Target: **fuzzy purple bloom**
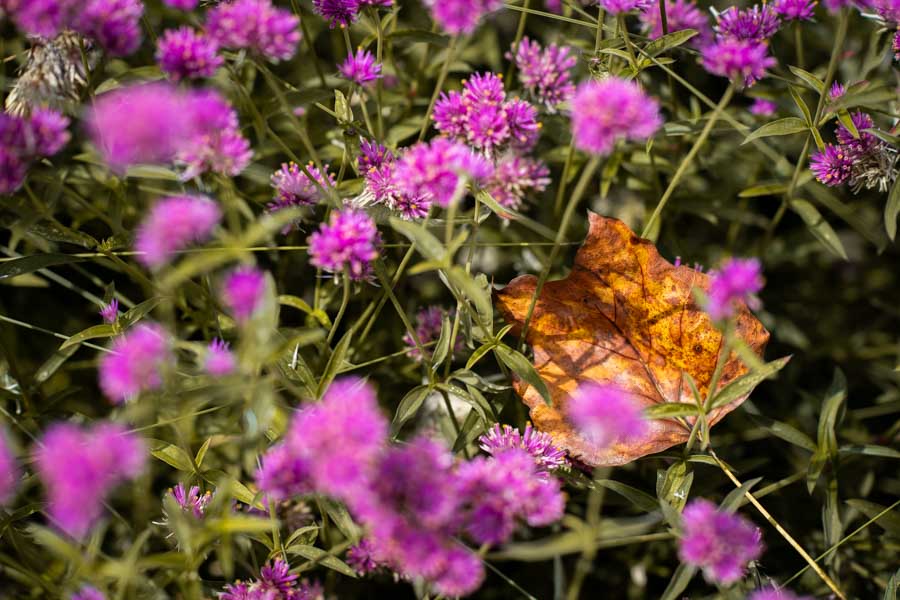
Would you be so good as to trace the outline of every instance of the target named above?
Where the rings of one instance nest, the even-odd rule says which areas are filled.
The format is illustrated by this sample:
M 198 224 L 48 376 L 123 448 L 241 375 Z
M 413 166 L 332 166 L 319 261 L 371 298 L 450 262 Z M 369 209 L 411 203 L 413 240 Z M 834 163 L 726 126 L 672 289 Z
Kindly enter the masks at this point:
M 87 430 L 71 424 L 59 423 L 48 428 L 41 440 L 35 456 L 36 471 L 47 489 L 49 517 L 63 531 L 76 538 L 82 538 L 102 515 L 103 503 L 111 490 L 117 485 L 138 475 L 144 467 L 146 449 L 140 437 L 127 431 L 118 424 L 100 423 Z
M 493 173 L 486 185 L 486 189 L 497 202 L 502 206 L 516 210 L 520 208 L 526 195 L 531 192 L 542 192 L 550 183 L 549 170 L 543 162 L 516 154 L 508 154 L 501 158 L 496 165 Z
M 875 0 L 868 4 L 886 21 L 896 24 L 900 23 L 900 0 Z
M 651 137 L 662 124 L 662 119 L 657 101 L 643 92 L 635 83 L 611 77 L 602 81 L 589 81 L 579 85 L 571 102 L 571 125 L 576 147 L 592 154 L 607 155 L 612 151 L 617 141 L 622 140 L 640 141 Z
M 207 33 L 223 47 L 238 49 L 247 49 L 256 52 L 271 61 L 287 60 L 293 57 L 301 37 L 299 30 L 299 20 L 291 11 L 273 6 L 270 0 L 236 0 L 228 3 L 221 3 L 207 13 L 206 22 Z
M 191 486 L 188 490 L 183 483 L 179 483 L 174 487 L 169 490 L 169 493 L 184 512 L 190 512 L 194 517 L 199 519 L 203 517 L 207 506 L 212 498 L 212 492 L 208 491 L 201 495 L 199 486 Z
M 27 172 L 27 166 L 25 162 L 15 154 L 9 151 L 5 147 L 0 147 L 0 195 L 6 195 L 15 192 L 24 182 Z
M 296 581 L 300 576 L 290 573 L 290 566 L 284 561 L 280 559 L 276 559 L 273 563 L 263 566 L 260 571 L 260 581 L 262 585 L 268 589 L 275 590 L 285 598 L 289 598 L 293 590 Z
M 472 33 L 488 14 L 498 10 L 502 7 L 502 0 L 425 0 L 425 4 L 429 9 L 434 20 L 443 30 L 452 35 Z
M 204 363 L 204 368 L 207 373 L 214 376 L 222 376 L 230 374 L 236 369 L 236 360 L 234 355 L 230 349 L 228 343 L 218 338 L 214 338 L 207 347 Z
M 747 600 L 813 600 L 812 597 L 806 596 L 799 596 L 786 589 L 780 589 L 773 587 L 767 587 L 752 592 L 747 598 Z
M 629 394 L 616 386 L 587 383 L 580 385 L 572 395 L 568 407 L 568 417 L 579 433 L 597 447 L 607 447 L 619 442 L 638 437 L 646 431 L 647 423 L 638 404 L 633 401 Z
M 835 134 L 838 141 L 849 153 L 858 155 L 865 153 L 871 150 L 879 143 L 878 138 L 874 135 L 864 130 L 874 128 L 874 122 L 870 115 L 857 110 L 857 112 L 851 114 L 851 119 L 860 137 L 854 137 L 853 133 L 839 121 L 835 130 Z
M 106 596 L 99 590 L 91 586 L 84 586 L 77 592 L 70 596 L 70 600 L 106 600 Z
M 431 200 L 421 195 L 411 196 L 403 192 L 396 176 L 396 163 L 391 159 L 376 167 L 369 168 L 365 175 L 367 193 L 371 194 L 375 202 L 386 206 L 392 210 L 397 211 L 403 219 L 410 220 L 424 218 L 430 209 Z
M 204 34 L 187 27 L 168 30 L 158 39 L 156 57 L 161 69 L 176 81 L 183 78 L 207 78 L 213 76 L 217 68 L 223 64 L 224 60 L 218 53 L 218 44 L 215 40 Z
M 101 307 L 99 313 L 106 324 L 114 324 L 118 319 L 119 302 L 114 297 L 109 303 Z
M 281 501 L 292 497 L 306 494 L 312 492 L 311 468 L 310 461 L 303 457 L 295 455 L 287 445 L 283 443 L 270 448 L 262 458 L 261 465 L 255 476 L 259 489 L 265 493 L 267 498 L 276 501 Z
M 111 402 L 118 405 L 143 391 L 158 389 L 162 384 L 162 370 L 174 360 L 169 335 L 159 324 L 145 322 L 137 325 L 113 342 L 109 352 L 101 357 L 98 370 L 100 388 Z
M 679 554 L 682 561 L 702 569 L 707 580 L 725 585 L 733 583 L 744 575 L 747 564 L 761 556 L 763 549 L 760 530 L 751 522 L 739 516 L 720 510 L 710 501 L 703 499 L 695 499 L 686 506 L 682 514 L 683 524 L 683 534 L 679 543 Z
M 666 0 L 667 29 L 669 33 L 689 29 L 696 29 L 700 34 L 690 42 L 693 46 L 702 46 L 712 38 L 708 17 L 697 8 L 696 4 L 689 0 Z M 644 28 L 651 39 L 657 39 L 663 35 L 662 25 L 658 3 L 652 3 L 643 10 L 639 16 Z
M 69 119 L 52 109 L 36 108 L 29 118 L 0 113 L 0 194 L 8 194 L 17 190 L 23 183 L 30 163 L 42 156 L 51 156 L 57 153 L 68 143 L 70 136 L 68 131 Z
M 652 0 L 599 0 L 599 3 L 603 8 L 605 10 L 612 15 L 617 15 L 637 10 L 642 10 L 648 7 L 648 6 Z
M 419 143 L 409 148 L 399 161 L 396 175 L 402 192 L 413 198 L 421 197 L 445 208 L 455 199 L 457 190 L 468 178 L 479 184 L 491 176 L 492 168 L 488 161 L 474 153 L 465 145 L 443 138 L 436 138 L 428 143 Z
M 187 180 L 205 172 L 210 171 L 233 177 L 241 173 L 249 163 L 253 154 L 247 139 L 243 137 L 240 131 L 237 113 L 229 103 L 218 93 L 212 90 L 201 90 L 190 95 L 186 109 L 194 129 L 181 143 L 175 160 L 186 167 L 181 179 Z
M 343 78 L 362 86 L 381 77 L 382 64 L 375 62 L 375 56 L 369 51 L 359 48 L 355 54 L 347 56 L 346 60 L 339 66 L 339 70 Z
M 70 136 L 68 129 L 70 120 L 59 112 L 45 108 L 36 108 L 32 112 L 28 121 L 28 128 L 33 139 L 34 151 L 39 156 L 52 156 L 58 153 L 68 143 Z
M 836 100 L 842 97 L 846 92 L 845 86 L 839 82 L 835 81 L 832 85 L 830 89 L 828 97 L 830 101 Z M 895 42 L 896 44 L 896 37 Z
M 710 273 L 710 283 L 706 311 L 715 321 L 731 317 L 734 313 L 734 303 L 738 301 L 746 302 L 750 308 L 759 309 L 759 302 L 755 296 L 762 288 L 764 283 L 762 276 L 760 262 L 756 259 L 739 259 L 735 258 L 729 260 L 718 269 Z
M 569 464 L 564 451 L 555 446 L 551 437 L 548 433 L 539 431 L 533 428 L 531 424 L 527 422 L 524 434 L 517 429 L 507 425 L 496 424 L 486 433 L 479 437 L 479 447 L 489 454 L 495 455 L 510 449 L 522 449 L 528 453 L 541 471 L 551 471 L 567 467 Z
M 186 11 L 194 9 L 197 5 L 199 0 L 163 0 L 164 4 L 170 7 Z
M 13 499 L 18 481 L 20 476 L 20 471 L 14 453 L 8 442 L 7 437 L 0 428 L 0 506 L 5 505 Z
M 810 20 L 814 17 L 815 0 L 776 0 L 774 3 L 774 11 L 786 21 L 791 21 Z
M 776 33 L 781 25 L 778 14 L 771 5 L 763 4 L 762 7 L 755 5 L 751 8 L 741 10 L 734 6 L 730 7 L 718 15 L 716 31 L 720 39 L 727 38 L 760 42 L 766 41 Z
M 894 53 L 894 59 L 900 62 L 900 28 L 898 31 L 894 33 L 892 40 L 892 49 Z
M 248 322 L 262 302 L 266 286 L 266 277 L 264 272 L 253 266 L 247 265 L 237 268 L 227 275 L 222 283 L 220 298 L 223 304 L 238 323 L 243 324 Z
M 217 203 L 205 196 L 171 196 L 160 200 L 155 203 L 141 223 L 136 233 L 135 248 L 140 254 L 136 258 L 147 267 L 158 268 L 166 264 L 176 252 L 193 243 L 207 240 L 223 215 Z
M 296 163 L 282 164 L 280 169 L 271 175 L 271 184 L 275 191 L 275 197 L 267 206 L 268 212 L 275 212 L 288 208 L 313 205 L 324 199 L 322 188 L 336 187 L 336 181 L 327 164 L 323 165 L 324 174 L 311 162 L 306 165 L 306 171 L 313 177 L 312 181 L 307 175 Z M 295 225 L 287 225 L 284 232 L 290 231 Z M 328 181 L 324 180 L 327 175 Z
M 323 590 L 319 584 L 312 584 L 304 580 L 298 582 L 298 575 L 290 573 L 290 567 L 288 563 L 280 559 L 276 560 L 262 567 L 259 578 L 250 582 L 237 582 L 226 585 L 224 591 L 219 594 L 220 600 L 324 600 Z
M 358 168 L 360 173 L 365 174 L 373 168 L 378 168 L 386 163 L 393 162 L 394 158 L 393 153 L 385 146 L 375 141 L 370 141 L 364 138 L 360 142 L 360 155 L 358 158 Z
M 332 273 L 341 273 L 346 271 L 350 278 L 356 280 L 368 278 L 371 263 L 378 255 L 378 247 L 380 243 L 380 235 L 373 219 L 364 212 L 350 208 L 331 212 L 329 223 L 321 223 L 319 229 L 308 237 L 310 261 L 316 267 Z
M 372 542 L 367 538 L 363 538 L 356 544 L 348 549 L 346 559 L 347 564 L 357 573 L 361 575 L 365 575 L 374 572 L 379 568 L 379 564 L 374 557 L 374 548 Z
M 832 187 L 842 184 L 850 178 L 852 169 L 853 161 L 843 147 L 830 144 L 826 144 L 824 152 L 815 152 L 810 159 L 810 168 L 819 182 Z
M 768 46 L 763 42 L 726 37 L 719 40 L 702 49 L 701 54 L 703 67 L 710 73 L 728 78 L 740 85 L 750 87 L 766 75 L 766 69 L 774 66 L 776 62 L 774 58 L 768 55 Z
M 777 105 L 775 102 L 762 98 L 755 98 L 753 103 L 749 109 L 749 113 L 759 116 L 772 116 L 777 110 Z
M 577 63 L 576 57 L 572 55 L 570 47 L 551 44 L 544 49 L 536 42 L 524 36 L 515 50 L 515 63 L 518 70 L 518 78 L 525 89 L 552 113 L 560 103 L 569 100 L 574 93 L 575 88 L 571 80 L 571 70 Z M 505 56 L 509 59 L 514 59 L 509 51 Z
M 328 21 L 330 28 L 340 27 L 343 28 L 348 26 L 353 23 L 357 19 L 361 4 L 360 0 L 313 0 L 313 5 L 314 11 Z

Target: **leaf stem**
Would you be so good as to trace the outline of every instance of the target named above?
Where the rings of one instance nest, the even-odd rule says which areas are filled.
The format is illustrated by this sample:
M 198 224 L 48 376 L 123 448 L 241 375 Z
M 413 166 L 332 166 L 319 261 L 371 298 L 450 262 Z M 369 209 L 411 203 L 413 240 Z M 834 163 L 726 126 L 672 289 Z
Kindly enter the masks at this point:
M 454 35 L 451 39 L 444 62 L 442 66 L 426 112 L 423 121 L 418 137 L 419 143 L 423 140 L 428 130 L 431 117 L 433 110 L 449 71 L 449 68 L 454 58 L 459 37 Z

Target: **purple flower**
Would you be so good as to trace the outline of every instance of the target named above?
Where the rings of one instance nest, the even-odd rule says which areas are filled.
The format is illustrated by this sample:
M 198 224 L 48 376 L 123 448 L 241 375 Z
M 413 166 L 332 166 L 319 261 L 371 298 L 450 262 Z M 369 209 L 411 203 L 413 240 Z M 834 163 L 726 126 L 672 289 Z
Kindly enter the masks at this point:
M 886 21 L 895 23 L 900 23 L 900 0 L 874 0 L 870 5 L 875 9 L 878 14 Z
M 772 116 L 777 110 L 777 105 L 775 102 L 762 98 L 755 98 L 753 103 L 749 109 L 749 113 L 759 116 Z
M 465 137 L 469 111 L 463 101 L 462 93 L 454 91 L 447 93 L 442 92 L 438 101 L 436 102 L 433 113 L 433 118 L 435 122 L 435 127 L 444 134 L 453 137 Z
M 6 148 L 0 146 L 0 195 L 6 195 L 15 192 L 24 182 L 27 172 L 27 165 L 15 154 L 11 152 Z
M 410 196 L 402 192 L 396 176 L 396 164 L 391 160 L 377 167 L 370 168 L 365 174 L 366 186 L 367 193 L 371 194 L 375 202 L 386 206 L 392 210 L 399 212 L 401 217 L 408 220 L 423 218 L 427 215 L 431 205 L 431 201 L 423 196 Z
M 311 469 L 310 461 L 303 457 L 295 455 L 287 445 L 282 443 L 272 447 L 262 458 L 261 465 L 256 474 L 256 479 L 259 489 L 265 493 L 267 498 L 276 501 L 281 501 L 292 497 L 306 494 L 312 492 Z
M 263 566 L 260 572 L 260 583 L 267 589 L 274 590 L 281 594 L 282 598 L 289 598 L 292 591 L 299 576 L 295 574 L 290 573 L 290 566 L 284 561 L 280 559 L 276 559 L 273 563 Z
M 534 106 L 527 102 L 518 98 L 515 98 L 506 103 L 505 108 L 508 122 L 511 148 L 521 152 L 528 152 L 535 146 L 538 140 L 541 126 L 537 119 L 538 115 Z
M 798 20 L 810 20 L 814 17 L 815 0 L 776 0 L 774 3 L 774 11 L 786 21 Z
M 484 579 L 484 569 L 479 558 L 471 552 L 459 547 L 450 547 L 445 554 L 443 567 L 439 575 L 435 577 L 433 585 L 436 591 L 441 595 L 447 597 L 457 597 L 469 595 L 479 588 Z
M 766 41 L 776 33 L 781 25 L 778 14 L 771 5 L 763 4 L 761 9 L 758 5 L 741 10 L 734 6 L 730 7 L 718 15 L 716 29 L 719 39 L 728 38 L 760 42 Z
M 192 486 L 187 490 L 182 482 L 173 487 L 169 491 L 169 493 L 183 511 L 192 513 L 194 517 L 199 519 L 203 517 L 207 506 L 212 498 L 212 492 L 208 491 L 201 495 L 199 486 Z
M 457 35 L 467 33 L 472 33 L 488 14 L 502 8 L 502 0 L 425 0 L 425 4 L 429 9 L 434 20 L 443 30 L 452 35 Z
M 808 596 L 798 596 L 789 590 L 785 589 L 780 589 L 773 587 L 768 587 L 754 591 L 748 596 L 747 600 L 814 600 Z
M 589 81 L 579 85 L 571 102 L 571 123 L 575 144 L 580 149 L 597 155 L 607 155 L 612 151 L 617 141 L 626 139 L 636 141 L 647 139 L 653 135 L 662 124 L 659 106 L 655 99 L 645 94 L 635 83 L 611 77 L 601 82 Z
M 749 521 L 739 516 L 720 510 L 710 501 L 703 499 L 694 499 L 686 506 L 682 514 L 683 524 L 683 534 L 679 543 L 679 554 L 682 561 L 702 569 L 707 580 L 726 585 L 735 582 L 743 576 L 747 564 L 761 556 L 763 549 L 760 530 Z
M 89 429 L 82 429 L 72 424 L 60 423 L 51 426 L 42 437 L 35 458 L 36 471 L 47 489 L 49 518 L 63 531 L 76 538 L 82 538 L 102 514 L 103 504 L 110 491 L 118 484 L 137 476 L 143 468 L 146 450 L 140 437 L 127 431 L 118 424 L 100 423 Z
M 236 0 L 232 2 L 219 4 L 207 13 L 206 22 L 207 33 L 223 47 L 238 49 L 246 49 L 254 51 L 271 61 L 287 60 L 293 57 L 301 37 L 299 30 L 299 19 L 289 11 L 273 6 L 270 0 Z
M 24 1 L 20 0 L 9 2 L 4 7 L 18 27 L 30 35 L 50 38 L 58 34 L 63 27 L 69 24 L 82 0 L 38 0 Z
M 349 548 L 347 552 L 346 562 L 356 572 L 361 575 L 365 575 L 374 572 L 379 568 L 379 564 L 374 555 L 375 550 L 371 541 L 367 538 L 361 538 L 359 543 Z
M 528 37 L 523 37 L 515 51 L 515 61 L 519 80 L 525 89 L 551 112 L 555 112 L 556 106 L 568 100 L 576 89 L 571 81 L 571 70 L 577 63 L 576 57 L 572 55 L 570 47 L 551 44 L 543 50 L 539 43 L 531 41 Z M 513 59 L 511 53 L 507 53 L 506 58 Z
M 0 506 L 5 505 L 13 499 L 20 473 L 14 453 L 8 442 L 6 435 L 0 429 Z
M 374 168 L 378 168 L 387 163 L 393 162 L 394 158 L 393 153 L 383 145 L 375 141 L 370 141 L 364 138 L 360 141 L 360 155 L 358 158 L 358 169 L 361 174 L 365 174 Z
M 88 0 L 78 10 L 76 20 L 70 25 L 75 30 L 98 41 L 103 48 L 112 55 L 123 56 L 136 52 L 141 43 L 141 33 L 140 20 L 143 14 L 144 6 L 140 0 Z
M 346 59 L 339 67 L 341 75 L 346 79 L 362 86 L 381 77 L 382 65 L 375 62 L 375 56 L 370 52 L 359 47 L 355 55 L 349 55 Z
M 99 590 L 91 586 L 84 586 L 77 592 L 70 596 L 70 600 L 106 600 L 106 596 Z
M 204 363 L 204 368 L 207 373 L 214 376 L 222 376 L 230 374 L 236 369 L 236 360 L 229 347 L 228 343 L 216 337 L 208 346 Z
M 830 101 L 836 100 L 842 97 L 846 92 L 845 87 L 839 82 L 835 81 L 830 89 L 828 97 Z M 896 44 L 896 37 L 895 42 Z
M 360 0 L 313 0 L 313 5 L 315 12 L 329 22 L 329 27 L 333 29 L 337 26 L 343 28 L 348 26 L 354 22 L 357 18 L 360 6 Z
M 823 152 L 816 151 L 810 158 L 810 168 L 818 181 L 828 186 L 836 186 L 845 182 L 850 178 L 853 162 L 842 146 L 827 144 Z
M 206 171 L 211 171 L 232 177 L 240 174 L 249 163 L 252 157 L 249 142 L 240 132 L 237 114 L 229 103 L 219 94 L 212 90 L 201 90 L 190 95 L 185 109 L 194 128 L 180 144 L 176 160 L 186 166 L 182 179 L 190 179 Z
M 32 111 L 28 124 L 28 128 L 33 139 L 35 153 L 42 156 L 52 156 L 58 153 L 69 141 L 70 135 L 67 129 L 70 123 L 69 119 L 58 112 L 48 108 L 37 108 Z
M 900 28 L 894 35 L 892 43 L 892 48 L 894 55 L 895 60 L 900 61 Z
M 176 81 L 183 78 L 207 78 L 213 76 L 217 68 L 223 64 L 224 60 L 218 53 L 218 45 L 215 40 L 202 33 L 197 32 L 189 27 L 168 30 L 158 39 L 156 57 L 161 69 Z
M 756 259 L 741 259 L 735 258 L 729 260 L 718 269 L 709 273 L 710 281 L 706 311 L 715 321 L 731 317 L 734 313 L 734 303 L 739 301 L 747 303 L 750 308 L 759 309 L 759 301 L 754 297 L 763 287 L 763 281 L 760 262 Z
M 619 442 L 641 436 L 647 430 L 647 423 L 643 416 L 640 405 L 633 400 L 629 394 L 616 386 L 585 383 L 580 385 L 572 395 L 568 407 L 568 417 L 580 434 L 598 447 L 607 447 Z
M 197 6 L 198 0 L 163 0 L 163 3 L 170 7 L 186 11 L 194 9 Z
M 252 266 L 246 265 L 237 268 L 226 276 L 222 284 L 220 299 L 228 311 L 240 325 L 248 322 L 262 302 L 266 287 L 266 277 L 264 272 Z
M 874 121 L 869 115 L 860 111 L 851 114 L 851 119 L 860 137 L 854 137 L 852 132 L 839 121 L 835 131 L 836 138 L 841 145 L 852 154 L 862 154 L 871 150 L 874 146 L 878 144 L 878 138 L 874 135 L 864 130 L 874 128 Z
M 331 212 L 328 224 L 321 223 L 319 229 L 308 237 L 310 261 L 316 267 L 332 273 L 341 273 L 346 271 L 351 279 L 358 280 L 367 278 L 372 261 L 378 256 L 378 247 L 380 243 L 380 235 L 374 221 L 364 212 L 350 208 Z
M 693 46 L 703 46 L 712 37 L 707 16 L 697 8 L 695 4 L 689 0 L 666 0 L 667 31 L 671 33 L 687 29 L 696 29 L 700 34 L 690 42 Z M 662 25 L 658 3 L 651 3 L 638 15 L 644 27 L 651 39 L 657 39 L 663 35 Z
M 101 357 L 98 369 L 100 387 L 109 400 L 115 404 L 119 404 L 143 391 L 158 389 L 162 384 L 162 372 L 165 366 L 174 361 L 168 334 L 161 326 L 153 323 L 141 323 L 113 342 L 109 352 Z
M 220 600 L 323 600 L 323 591 L 319 584 L 311 584 L 305 580 L 297 581 L 298 575 L 290 573 L 290 565 L 281 559 L 276 559 L 270 564 L 265 565 L 261 570 L 259 579 L 249 582 L 237 582 L 226 585 L 224 591 L 219 594 Z
M 271 184 L 275 191 L 275 197 L 267 206 L 268 212 L 275 212 L 292 207 L 313 205 L 324 199 L 322 188 L 336 187 L 336 181 L 327 164 L 323 164 L 324 176 L 312 162 L 306 165 L 306 171 L 313 177 L 312 181 L 307 175 L 296 163 L 291 162 L 282 165 L 280 169 L 271 175 Z M 288 232 L 293 226 L 289 225 L 285 228 Z M 328 184 L 325 179 L 327 175 Z
M 113 298 L 107 305 L 102 306 L 99 312 L 105 323 L 110 324 L 114 324 L 118 319 L 118 315 L 119 303 L 117 299 Z
M 495 424 L 488 432 L 479 437 L 479 445 L 487 453 L 494 455 L 510 449 L 523 449 L 528 453 L 541 471 L 550 471 L 567 467 L 568 463 L 565 452 L 555 446 L 552 439 L 548 433 L 536 431 L 528 422 L 523 435 L 519 430 L 508 425 Z
M 489 177 L 492 172 L 492 167 L 485 159 L 475 154 L 464 145 L 444 138 L 435 138 L 429 143 L 419 143 L 413 146 L 400 158 L 396 176 L 402 192 L 413 198 L 420 197 L 444 207 L 448 206 L 455 198 L 457 189 L 469 178 L 478 183 Z
M 599 0 L 599 3 L 603 8 L 605 10 L 612 15 L 616 15 L 646 8 L 649 4 L 651 0 Z
M 486 189 L 497 202 L 502 206 L 516 210 L 521 206 L 526 195 L 530 192 L 542 192 L 550 183 L 549 170 L 543 162 L 516 154 L 508 154 L 501 158 L 496 165 L 493 173 L 486 185 Z
M 223 216 L 216 202 L 204 196 L 170 196 L 157 201 L 141 223 L 136 233 L 135 248 L 140 254 L 136 258 L 147 267 L 158 268 L 166 264 L 176 252 L 195 242 L 206 241 Z
M 702 49 L 701 53 L 703 67 L 710 73 L 728 78 L 738 84 L 749 88 L 766 75 L 766 70 L 776 64 L 775 59 L 768 55 L 768 46 L 764 43 L 748 40 L 726 37 Z

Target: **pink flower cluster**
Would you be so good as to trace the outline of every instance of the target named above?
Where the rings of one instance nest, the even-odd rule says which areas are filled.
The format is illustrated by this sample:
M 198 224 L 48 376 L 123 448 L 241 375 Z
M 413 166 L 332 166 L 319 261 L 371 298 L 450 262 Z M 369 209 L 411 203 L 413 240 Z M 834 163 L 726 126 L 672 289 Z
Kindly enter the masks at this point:
M 617 15 L 635 10 L 643 10 L 652 4 L 652 0 L 599 0 L 599 4 L 603 7 L 603 9 L 612 15 Z
M 222 65 L 224 60 L 218 53 L 219 47 L 218 42 L 214 39 L 201 32 L 196 31 L 189 27 L 168 30 L 158 39 L 156 57 L 161 69 L 176 81 L 185 78 L 205 78 L 212 77 L 218 67 Z
M 182 510 L 190 513 L 196 518 L 201 519 L 205 514 L 205 510 L 212 498 L 212 492 L 208 491 L 201 495 L 199 486 L 191 486 L 188 490 L 183 483 L 179 483 L 175 487 L 170 489 L 169 493 Z
M 574 92 L 575 88 L 571 80 L 571 71 L 578 59 L 571 53 L 571 47 L 552 44 L 542 49 L 539 43 L 524 36 L 516 48 L 514 45 L 515 56 L 508 52 L 505 57 L 515 61 L 519 81 L 537 102 L 541 103 L 551 112 L 555 112 L 557 106 L 570 99 Z
M 232 373 L 236 367 L 236 359 L 229 347 L 228 343 L 218 338 L 214 338 L 207 348 L 204 364 L 204 368 L 208 374 L 215 376 L 224 376 Z
M 287 60 L 293 57 L 301 37 L 299 30 L 299 20 L 291 11 L 273 6 L 271 0 L 235 0 L 220 3 L 206 14 L 206 30 L 209 36 L 221 46 L 226 48 L 251 50 L 272 61 Z
M 377 258 L 380 241 L 380 234 L 372 218 L 362 211 L 349 208 L 331 212 L 328 223 L 321 223 L 318 230 L 308 238 L 310 261 L 316 267 L 332 273 L 346 273 L 353 281 L 369 278 L 371 262 Z
M 568 418 L 583 437 L 598 447 L 606 447 L 618 442 L 639 437 L 647 430 L 647 423 L 643 416 L 641 408 L 628 393 L 613 385 L 603 385 L 592 383 L 580 384 L 572 395 L 567 406 Z
M 29 164 L 41 157 L 47 157 L 55 155 L 69 142 L 70 136 L 68 131 L 69 119 L 59 113 L 49 109 L 35 109 L 29 117 L 19 117 L 0 112 L 0 195 L 10 194 L 16 191 L 24 182 Z
M 432 203 L 431 198 L 420 194 L 416 195 L 410 195 L 404 191 L 401 183 L 397 178 L 397 162 L 392 152 L 379 143 L 362 140 L 360 148 L 361 152 L 358 161 L 359 170 L 366 180 L 366 192 L 375 203 L 383 205 L 394 211 L 398 212 L 402 218 L 409 220 L 423 218 L 427 215 Z
M 503 5 L 502 0 L 425 0 L 425 4 L 429 9 L 434 20 L 443 30 L 452 35 L 466 34 L 474 32 L 477 27 L 487 15 L 500 9 Z
M 321 585 L 298 580 L 298 575 L 291 573 L 289 564 L 282 559 L 277 559 L 261 568 L 259 578 L 250 582 L 238 582 L 226 585 L 224 591 L 219 596 L 220 600 L 323 600 L 324 596 Z
M 868 114 L 858 111 L 851 115 L 851 120 L 859 135 L 858 139 L 843 123 L 838 122 L 835 130 L 836 144 L 826 144 L 824 151 L 816 151 L 810 158 L 810 168 L 819 182 L 829 186 L 837 186 L 849 181 L 855 184 L 854 173 L 854 166 L 863 165 L 872 157 L 877 161 L 877 157 L 882 153 L 883 143 L 874 135 L 864 130 L 874 128 L 874 121 Z
M 493 73 L 479 73 L 464 82 L 462 92 L 454 91 L 443 93 L 434 108 L 434 119 L 436 128 L 447 137 L 467 144 L 491 157 L 506 147 L 519 151 L 527 151 L 534 147 L 539 136 L 540 125 L 537 119 L 537 111 L 531 104 L 518 98 L 508 99 L 500 76 Z
M 743 9 L 730 7 L 718 15 L 715 41 L 701 49 L 701 63 L 708 72 L 731 79 L 735 84 L 749 88 L 766 75 L 766 69 L 773 67 L 777 62 L 768 53 L 768 41 L 778 30 L 781 24 L 778 13 L 770 4 Z
M 140 253 L 136 258 L 147 267 L 158 268 L 166 264 L 178 250 L 183 249 L 193 242 L 202 242 L 209 238 L 222 216 L 218 203 L 204 196 L 185 196 L 169 196 L 158 200 L 152 207 L 138 228 L 135 241 L 135 249 Z
M 141 323 L 114 341 L 109 352 L 100 359 L 98 370 L 100 387 L 110 401 L 118 405 L 143 391 L 157 389 L 162 385 L 163 369 L 174 360 L 169 335 L 160 325 L 149 323 Z
M 763 288 L 763 281 L 760 262 L 756 259 L 730 259 L 718 269 L 710 273 L 710 283 L 706 309 L 709 315 L 715 320 L 721 320 L 733 316 L 735 302 L 746 302 L 750 308 L 758 309 L 760 305 L 758 299 L 754 296 Z
M 144 6 L 140 0 L 6 0 L 3 6 L 17 26 L 30 35 L 51 38 L 66 30 L 72 30 L 95 40 L 108 52 L 113 55 L 122 56 L 130 54 L 137 50 L 141 42 L 140 20 L 143 14 Z
M 140 437 L 127 431 L 118 424 L 100 423 L 88 429 L 69 424 L 57 424 L 50 427 L 41 440 L 35 457 L 36 471 L 47 489 L 49 518 L 63 531 L 76 538 L 82 538 L 102 515 L 103 504 L 111 490 L 119 484 L 141 473 L 147 452 Z
M 493 173 L 485 185 L 485 189 L 501 206 L 517 210 L 522 206 L 525 198 L 529 193 L 544 191 L 551 181 L 549 170 L 545 164 L 539 160 L 533 158 L 512 153 L 507 153 L 500 158 L 495 166 Z
M 422 142 L 410 147 L 400 159 L 395 168 L 394 177 L 400 192 L 410 198 L 418 198 L 424 201 L 446 207 L 465 192 L 464 184 L 470 180 L 478 184 L 485 182 L 493 170 L 491 164 L 464 144 L 440 136 L 428 142 Z
M 130 166 L 142 163 L 157 164 L 176 163 L 184 166 L 183 179 L 190 179 L 208 170 L 230 176 L 238 175 L 247 165 L 252 156 L 248 140 L 240 133 L 237 115 L 231 106 L 216 92 L 209 90 L 183 91 L 169 84 L 155 83 L 125 87 L 99 96 L 86 118 L 93 142 L 112 169 L 122 174 Z
M 525 449 L 512 448 L 496 452 L 496 456 L 458 463 L 446 448 L 434 441 L 420 437 L 400 447 L 387 444 L 388 423 L 379 411 L 373 389 L 358 379 L 336 380 L 320 403 L 307 407 L 294 418 L 284 442 L 270 450 L 257 477 L 261 490 L 275 498 L 315 492 L 327 494 L 346 503 L 354 515 L 367 529 L 366 565 L 384 565 L 406 577 L 421 577 L 430 582 L 436 592 L 449 597 L 465 595 L 477 589 L 485 575 L 479 558 L 457 540 L 463 536 L 478 544 L 506 542 L 520 521 L 537 527 L 553 523 L 562 515 L 564 504 L 558 481 L 545 475 Z
M 704 47 L 711 39 L 712 35 L 707 16 L 690 0 L 666 0 L 665 4 L 667 20 L 667 28 L 669 33 L 690 29 L 695 29 L 700 33 L 692 39 L 690 43 L 696 47 Z M 658 3 L 650 3 L 639 15 L 643 27 L 651 39 L 657 39 L 663 35 L 662 23 Z
M 274 200 L 267 205 L 268 212 L 274 212 L 293 207 L 314 205 L 324 198 L 323 191 L 329 187 L 336 187 L 336 182 L 334 174 L 330 172 L 328 163 L 323 165 L 324 174 L 311 162 L 307 164 L 305 173 L 295 162 L 282 164 L 280 169 L 271 175 L 271 184 L 275 191 Z M 292 229 L 293 225 L 286 226 L 286 232 Z M 307 171 L 312 178 L 308 176 Z
M 221 302 L 240 325 L 247 323 L 261 305 L 264 297 L 266 282 L 265 273 L 255 267 L 247 265 L 239 267 L 229 273 L 223 280 L 221 290 Z
M 590 81 L 580 84 L 571 102 L 571 125 L 576 147 L 592 154 L 607 155 L 612 152 L 617 142 L 621 140 L 641 141 L 653 136 L 662 124 L 662 119 L 657 101 L 643 92 L 635 83 L 614 77 L 600 81 Z
M 760 557 L 763 550 L 761 531 L 746 519 L 718 509 L 714 503 L 704 499 L 695 499 L 686 506 L 682 514 L 683 532 L 679 545 L 679 555 L 683 562 L 703 569 L 705 577 L 710 581 L 727 585 L 740 579 L 744 574 L 748 563 Z

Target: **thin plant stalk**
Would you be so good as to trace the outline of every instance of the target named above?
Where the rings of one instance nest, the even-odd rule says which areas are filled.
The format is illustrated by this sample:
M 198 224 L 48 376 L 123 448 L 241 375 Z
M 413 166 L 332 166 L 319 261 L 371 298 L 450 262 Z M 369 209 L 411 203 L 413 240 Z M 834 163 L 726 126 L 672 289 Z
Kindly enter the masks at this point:
M 437 100 L 447 76 L 451 64 L 454 58 L 459 37 L 455 35 L 451 40 L 447 50 L 446 58 L 442 66 L 432 95 L 418 136 L 418 141 L 422 141 L 427 133 L 432 113 Z

